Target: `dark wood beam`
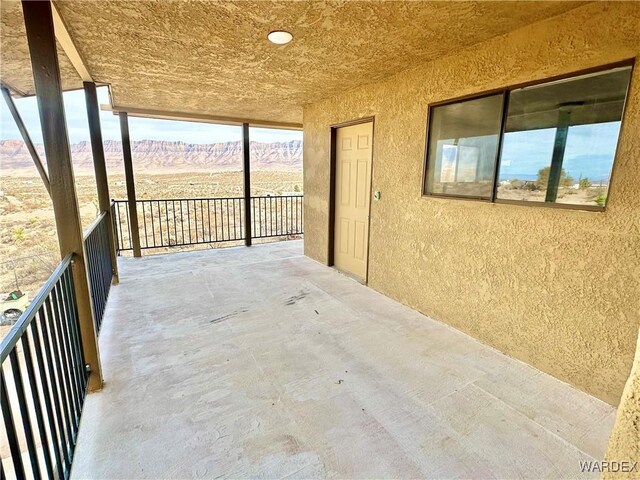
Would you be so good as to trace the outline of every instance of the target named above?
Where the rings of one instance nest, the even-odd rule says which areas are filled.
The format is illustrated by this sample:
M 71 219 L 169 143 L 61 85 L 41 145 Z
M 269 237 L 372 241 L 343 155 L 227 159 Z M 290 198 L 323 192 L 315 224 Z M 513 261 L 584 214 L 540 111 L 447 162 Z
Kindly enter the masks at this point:
M 109 244 L 111 256 L 113 279 L 113 283 L 117 284 L 119 281 L 117 262 L 117 255 L 113 225 L 113 219 L 111 213 L 111 203 L 110 199 L 108 181 L 99 113 L 100 111 L 97 95 L 96 85 L 92 82 L 83 82 L 85 94 L 87 113 L 93 158 L 97 189 L 99 210 L 105 213 L 107 218 Z
M 3 96 L 11 114 L 31 156 L 33 161 L 49 195 L 51 195 L 50 183 L 47 171 L 42 162 L 23 121 L 7 87 L 3 85 L 1 88 Z
M 101 388 L 103 383 L 99 352 L 86 269 L 82 227 L 77 198 L 67 130 L 51 6 L 50 2 L 22 0 L 22 6 L 42 131 L 46 156 L 48 160 L 48 168 L 52 200 L 61 256 L 63 258 L 70 253 L 74 254 L 73 267 L 73 276 L 84 356 L 90 372 L 88 388 L 92 392 Z
M 249 125 L 248 123 L 244 123 L 242 127 L 243 141 L 243 175 L 244 197 L 244 206 L 245 214 L 244 218 L 245 236 L 245 246 L 251 246 L 252 242 L 251 190 L 250 167 L 250 148 Z
M 558 113 L 558 118 L 551 162 L 546 193 L 545 202 L 555 202 L 557 198 L 558 189 L 562 180 L 562 169 L 568 134 L 568 130 L 571 116 L 570 111 L 562 108 Z
M 123 156 L 125 171 L 125 176 L 127 195 L 129 209 L 129 219 L 131 230 L 131 240 L 133 249 L 134 257 L 141 257 L 141 252 L 138 221 L 134 175 L 131 150 L 127 112 L 120 112 L 119 116 L 122 140 Z
M 158 110 L 114 105 L 104 104 L 100 107 L 106 111 L 111 111 L 115 114 L 125 112 L 131 117 L 149 118 L 206 123 L 240 126 L 247 122 L 250 126 L 254 127 L 290 130 L 303 130 L 303 125 L 299 123 L 269 121 L 265 120 L 204 114 Z

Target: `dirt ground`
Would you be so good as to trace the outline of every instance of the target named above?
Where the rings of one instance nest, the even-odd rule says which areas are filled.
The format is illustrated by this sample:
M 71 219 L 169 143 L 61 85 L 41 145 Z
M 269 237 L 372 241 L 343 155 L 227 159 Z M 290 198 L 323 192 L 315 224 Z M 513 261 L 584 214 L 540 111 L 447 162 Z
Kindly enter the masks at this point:
M 39 177 L 35 176 L 17 176 L 7 175 L 3 173 L 0 188 L 0 294 L 6 294 L 15 289 L 20 289 L 32 299 L 60 261 L 54 215 L 50 199 Z M 136 172 L 136 194 L 138 199 L 158 199 L 242 196 L 242 171 L 229 172 L 148 174 Z M 300 194 L 302 187 L 302 172 L 253 171 L 252 176 L 252 195 Z M 83 229 L 87 229 L 98 214 L 96 186 L 94 177 L 90 175 L 77 175 L 76 186 Z M 126 187 L 123 175 L 110 175 L 110 197 L 117 199 L 126 199 Z M 0 339 L 6 333 L 3 326 L 0 330 Z M 212 248 L 206 245 L 193 248 Z
M 577 189 L 573 187 L 560 187 L 558 190 L 558 195 L 556 203 L 567 204 L 597 206 L 603 206 L 606 200 L 607 186 L 592 186 L 587 188 Z M 530 190 L 526 188 L 515 188 L 508 182 L 502 182 L 498 188 L 498 199 L 538 202 L 545 202 L 546 190 Z

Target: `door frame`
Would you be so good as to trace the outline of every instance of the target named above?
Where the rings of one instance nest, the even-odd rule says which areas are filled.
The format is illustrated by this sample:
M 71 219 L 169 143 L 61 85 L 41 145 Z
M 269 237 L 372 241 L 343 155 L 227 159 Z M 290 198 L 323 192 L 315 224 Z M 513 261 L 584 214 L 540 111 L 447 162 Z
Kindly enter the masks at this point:
M 363 281 L 366 285 L 368 282 L 370 250 L 370 237 L 371 211 L 373 184 L 374 157 L 375 139 L 375 116 L 370 116 L 330 125 L 330 164 L 329 187 L 329 213 L 328 236 L 328 248 L 327 265 L 331 267 L 335 266 L 334 259 L 335 235 L 336 187 L 335 185 L 336 175 L 336 140 L 337 130 L 340 128 L 367 123 L 372 123 L 372 141 L 370 182 L 369 201 L 369 208 L 367 226 L 367 248 L 366 271 Z

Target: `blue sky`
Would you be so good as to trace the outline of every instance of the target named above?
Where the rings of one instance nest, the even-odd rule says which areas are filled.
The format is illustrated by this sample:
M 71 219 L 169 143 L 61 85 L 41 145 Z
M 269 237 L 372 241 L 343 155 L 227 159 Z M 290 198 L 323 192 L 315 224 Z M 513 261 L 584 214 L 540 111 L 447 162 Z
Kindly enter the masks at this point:
M 587 177 L 592 180 L 607 180 L 610 174 L 619 133 L 620 122 L 605 123 L 570 127 L 568 135 L 563 166 L 566 172 L 576 180 L 580 177 Z M 551 129 L 532 130 L 523 132 L 507 133 L 504 140 L 500 173 L 500 179 L 508 179 L 530 174 L 535 178 L 539 170 L 550 165 L 556 129 Z
M 189 143 L 212 143 L 241 140 L 241 127 L 190 122 L 182 122 L 130 117 L 129 124 L 131 137 L 133 141 L 146 139 L 173 141 L 183 141 Z M 65 92 L 64 97 L 69 138 L 71 142 L 89 141 L 89 137 L 84 94 L 83 90 Z M 42 139 L 36 97 L 30 97 L 14 100 L 34 142 L 42 144 Z M 250 133 L 251 140 L 261 142 L 287 142 L 293 140 L 302 140 L 302 132 L 282 130 L 251 128 Z M 0 101 L 0 139 L 22 139 L 4 101 Z M 121 140 L 118 117 L 108 111 L 100 111 L 103 140 Z M 102 86 L 98 90 L 99 104 L 109 104 L 107 88 Z

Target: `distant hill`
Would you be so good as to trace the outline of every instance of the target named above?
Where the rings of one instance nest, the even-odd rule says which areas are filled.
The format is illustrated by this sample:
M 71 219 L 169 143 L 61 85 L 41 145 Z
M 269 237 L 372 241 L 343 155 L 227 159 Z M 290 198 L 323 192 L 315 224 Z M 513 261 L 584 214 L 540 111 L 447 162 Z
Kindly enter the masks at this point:
M 132 142 L 132 153 L 135 172 L 160 173 L 238 170 L 242 168 L 242 141 L 206 144 L 192 144 L 181 142 L 144 140 Z M 251 142 L 250 147 L 252 164 L 252 168 L 256 170 L 285 171 L 302 171 L 302 142 L 297 141 L 282 143 L 267 143 Z M 31 157 L 22 140 L 0 140 L 0 165 L 4 174 L 36 174 Z M 71 145 L 71 152 L 75 170 L 79 174 L 90 173 L 94 170 L 90 142 L 81 142 Z M 105 141 L 104 146 L 108 171 L 123 173 L 121 141 Z M 41 157 L 45 162 L 43 145 L 36 145 Z

